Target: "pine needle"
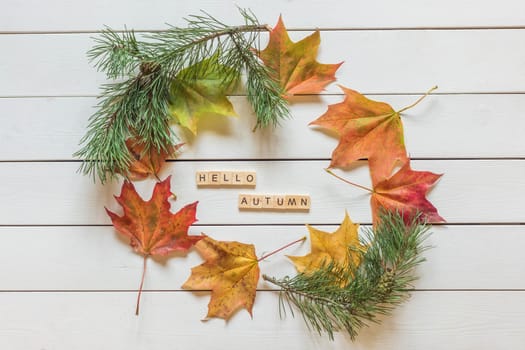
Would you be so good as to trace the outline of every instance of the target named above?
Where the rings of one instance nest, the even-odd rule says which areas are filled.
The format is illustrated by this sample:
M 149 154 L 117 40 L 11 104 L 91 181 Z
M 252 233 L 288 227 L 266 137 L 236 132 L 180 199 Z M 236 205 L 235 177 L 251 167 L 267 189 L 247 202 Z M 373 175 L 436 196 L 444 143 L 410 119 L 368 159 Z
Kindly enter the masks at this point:
M 370 324 L 378 322 L 378 315 L 387 315 L 398 305 L 407 299 L 413 283 L 417 278 L 414 273 L 414 268 L 425 260 L 420 254 L 428 248 L 422 244 L 428 236 L 429 226 L 418 224 L 417 217 L 408 227 L 399 213 L 382 212 L 379 226 L 374 229 L 365 230 L 363 243 L 369 247 L 363 254 L 360 266 L 343 267 L 332 264 L 324 266 L 312 274 L 299 274 L 294 277 L 286 277 L 278 279 L 264 275 L 264 279 L 281 288 L 280 297 L 280 315 L 286 315 L 286 304 L 293 314 L 293 308 L 300 312 L 308 328 L 321 334 L 325 331 L 332 340 L 335 332 L 346 331 L 354 340 L 361 328 Z
M 104 72 L 109 80 L 115 80 L 103 86 L 95 114 L 91 117 L 86 135 L 81 140 L 81 149 L 73 155 L 84 160 L 79 171 L 99 179 L 103 183 L 120 173 L 126 175 L 132 157 L 124 142 L 131 137 L 145 145 L 144 153 L 154 150 L 160 153 L 169 150 L 178 142 L 170 126 L 172 122 L 168 107 L 171 99 L 170 88 L 175 79 L 190 86 L 208 67 L 200 63 L 215 56 L 219 67 L 225 67 L 220 73 L 224 86 L 230 86 L 238 79 L 240 71 L 246 73 L 247 97 L 257 117 L 257 127 L 275 126 L 284 118 L 289 116 L 288 106 L 278 82 L 272 78 L 272 73 L 257 56 L 260 32 L 267 30 L 267 26 L 260 23 L 250 10 L 239 9 L 245 24 L 238 26 L 229 26 L 205 12 L 188 18 L 186 28 L 170 27 L 164 32 L 145 34 L 140 41 L 133 31 L 126 30 L 121 34 L 107 27 L 95 40 L 95 46 L 88 52 L 88 56 L 98 70 Z

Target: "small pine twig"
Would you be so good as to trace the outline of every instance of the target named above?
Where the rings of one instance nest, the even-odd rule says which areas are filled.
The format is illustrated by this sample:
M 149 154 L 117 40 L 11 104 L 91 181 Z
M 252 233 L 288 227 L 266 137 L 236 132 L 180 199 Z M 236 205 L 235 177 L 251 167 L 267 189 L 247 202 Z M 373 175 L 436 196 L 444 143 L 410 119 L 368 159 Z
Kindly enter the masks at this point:
M 414 275 L 414 269 L 425 260 L 420 254 L 428 248 L 422 244 L 428 235 L 428 226 L 419 224 L 417 216 L 407 227 L 400 213 L 392 213 L 383 211 L 380 215 L 381 221 L 377 228 L 365 230 L 365 237 L 362 243 L 368 245 L 366 252 L 362 252 L 361 263 L 357 266 L 340 266 L 329 264 L 310 274 L 301 273 L 293 277 L 278 278 L 263 275 L 263 279 L 281 288 L 280 297 L 280 313 L 286 312 L 283 307 L 286 302 L 293 315 L 294 309 L 300 312 L 307 326 L 321 335 L 324 331 L 332 340 L 336 331 L 346 331 L 354 340 L 361 328 L 372 322 L 379 322 L 377 316 L 388 314 L 398 305 L 407 300 L 413 282 L 418 278 Z M 341 281 L 348 281 L 342 285 Z

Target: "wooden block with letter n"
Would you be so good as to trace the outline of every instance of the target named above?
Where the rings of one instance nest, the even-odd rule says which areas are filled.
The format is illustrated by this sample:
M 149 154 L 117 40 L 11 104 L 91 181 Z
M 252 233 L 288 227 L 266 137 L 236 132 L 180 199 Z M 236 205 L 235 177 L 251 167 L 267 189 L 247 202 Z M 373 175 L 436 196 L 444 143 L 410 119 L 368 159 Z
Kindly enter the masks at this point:
M 239 194 L 238 201 L 238 209 L 259 210 L 267 210 L 274 211 L 272 210 L 295 211 L 309 211 L 311 204 L 311 200 L 309 195 L 289 195 L 251 194 Z

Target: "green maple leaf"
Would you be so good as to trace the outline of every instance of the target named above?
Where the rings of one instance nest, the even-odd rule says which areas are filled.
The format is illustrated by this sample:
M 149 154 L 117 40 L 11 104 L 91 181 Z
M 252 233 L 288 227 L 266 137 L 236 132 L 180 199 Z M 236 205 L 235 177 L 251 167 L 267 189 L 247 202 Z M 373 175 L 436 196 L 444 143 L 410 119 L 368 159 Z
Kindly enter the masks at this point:
M 197 132 L 197 125 L 200 118 L 206 116 L 212 115 L 225 116 L 237 116 L 237 115 L 230 101 L 228 100 L 227 95 L 235 86 L 239 78 L 239 72 L 232 68 L 222 65 L 217 62 L 216 58 L 212 57 L 204 60 L 179 72 L 171 87 L 171 96 L 169 108 L 170 115 L 182 126 L 188 129 L 195 135 Z M 231 83 L 224 83 L 228 81 Z

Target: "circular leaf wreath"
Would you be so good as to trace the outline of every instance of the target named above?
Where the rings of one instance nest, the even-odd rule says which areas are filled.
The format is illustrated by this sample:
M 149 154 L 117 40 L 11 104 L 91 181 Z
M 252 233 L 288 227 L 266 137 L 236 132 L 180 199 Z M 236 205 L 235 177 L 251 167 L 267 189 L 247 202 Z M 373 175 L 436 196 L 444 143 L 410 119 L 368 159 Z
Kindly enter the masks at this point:
M 162 182 L 157 174 L 167 158 L 172 157 L 181 145 L 171 126 L 176 123 L 196 134 L 198 118 L 206 114 L 231 115 L 236 113 L 226 95 L 236 88 L 244 73 L 247 98 L 257 118 L 255 128 L 279 125 L 280 121 L 290 116 L 288 100 L 296 94 L 318 94 L 335 79 L 335 73 L 341 64 L 322 64 L 316 61 L 320 35 L 319 30 L 297 42 L 291 42 L 281 17 L 274 29 L 260 24 L 252 11 L 240 9 L 244 24 L 230 27 L 208 14 L 190 16 L 185 28 L 171 27 L 165 31 L 149 34 L 138 40 L 133 31 L 116 32 L 108 28 L 95 38 L 96 44 L 89 52 L 89 57 L 112 83 L 104 85 L 97 111 L 91 118 L 81 149 L 75 155 L 83 160 L 80 170 L 104 183 L 119 174 L 126 178 L 117 201 L 123 208 L 123 216 L 107 211 L 116 230 L 130 239 L 131 247 L 144 257 L 144 268 L 137 301 L 137 315 L 148 258 L 195 247 L 206 261 L 192 269 L 191 277 L 182 285 L 184 289 L 212 290 L 207 317 L 229 318 L 242 307 L 251 314 L 260 273 L 258 262 L 306 238 L 299 239 L 258 259 L 252 244 L 217 241 L 209 236 L 188 236 L 188 228 L 196 219 L 197 202 L 187 205 L 173 215 L 171 208 L 170 176 Z M 282 317 L 287 310 L 300 312 L 309 328 L 333 338 L 334 332 L 345 330 L 353 340 L 361 328 L 405 301 L 415 279 L 414 268 L 424 260 L 421 255 L 428 232 L 427 222 L 443 221 L 436 209 L 426 198 L 426 194 L 440 176 L 429 172 L 412 170 L 405 146 L 401 113 L 414 106 L 435 89 L 431 90 L 411 105 L 396 111 L 388 104 L 368 99 L 357 91 L 341 87 L 345 95 L 344 102 L 328 106 L 328 111 L 310 124 L 334 130 L 341 140 L 332 155 L 330 168 L 343 168 L 360 159 L 368 159 L 372 183 L 372 189 L 353 183 L 327 169 L 328 173 L 345 182 L 371 192 L 373 227 L 359 231 L 346 214 L 341 226 L 333 233 L 324 232 L 309 226 L 312 252 L 302 257 L 290 257 L 298 272 L 297 276 L 280 278 L 263 275 L 264 280 L 280 288 L 280 313 Z M 150 201 L 143 201 L 129 180 L 143 179 L 153 175 L 158 180 Z M 258 46 L 260 33 L 270 32 L 268 46 L 262 51 Z

